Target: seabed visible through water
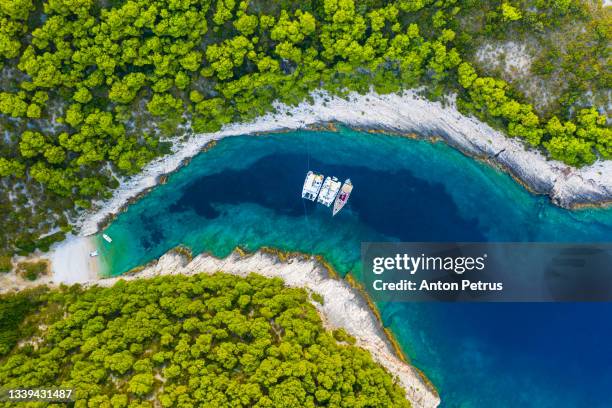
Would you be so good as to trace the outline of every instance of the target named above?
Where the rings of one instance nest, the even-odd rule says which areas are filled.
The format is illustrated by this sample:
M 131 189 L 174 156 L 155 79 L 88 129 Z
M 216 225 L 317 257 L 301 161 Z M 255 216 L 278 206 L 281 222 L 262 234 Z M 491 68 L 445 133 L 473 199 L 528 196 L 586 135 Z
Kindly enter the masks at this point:
M 532 195 L 509 176 L 462 154 L 442 143 L 358 132 L 342 128 L 338 132 L 303 131 L 257 136 L 244 136 L 222 139 L 215 147 L 197 157 L 117 217 L 104 232 L 114 238 L 111 245 L 97 238 L 103 272 L 115 276 L 152 260 L 183 243 L 195 253 L 208 252 L 223 258 L 238 246 L 250 252 L 265 246 L 320 255 L 342 275 L 350 272 L 360 280 L 360 243 L 370 241 L 403 241 L 606 242 L 612 239 L 612 210 L 591 209 L 572 212 L 552 205 L 546 197 Z M 378 305 L 385 325 L 390 327 L 412 362 L 434 382 L 446 407 L 612 407 L 612 317 L 612 304 L 419 304 L 391 303 Z M 302 182 L 308 169 L 352 181 L 355 187 L 345 208 L 333 218 L 329 208 L 301 199 Z

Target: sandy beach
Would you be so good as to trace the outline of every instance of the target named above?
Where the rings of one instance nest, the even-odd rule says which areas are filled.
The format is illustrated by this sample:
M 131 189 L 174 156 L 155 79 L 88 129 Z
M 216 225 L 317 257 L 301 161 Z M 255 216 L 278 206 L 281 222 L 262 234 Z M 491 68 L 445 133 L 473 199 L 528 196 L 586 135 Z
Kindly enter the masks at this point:
M 34 262 L 43 259 L 50 261 L 50 274 L 40 277 L 34 281 L 30 281 L 18 276 L 15 271 L 0 275 L 0 294 L 9 292 L 22 290 L 42 285 L 56 286 L 62 284 L 69 285 L 94 281 L 98 279 L 99 265 L 97 257 L 90 257 L 89 253 L 96 249 L 93 237 L 88 237 L 69 235 L 65 240 L 54 245 L 49 253 L 17 258 L 18 261 Z
M 58 244 L 53 249 L 50 253 L 51 269 L 53 275 L 52 282 L 56 284 L 69 284 L 89 282 L 97 279 L 99 270 L 98 257 L 92 257 L 88 254 L 96 249 L 93 237 L 74 236 L 70 236 L 65 240 Z
M 312 258 L 293 257 L 282 263 L 276 255 L 259 251 L 245 256 L 235 252 L 226 258 L 219 259 L 207 254 L 202 254 L 189 261 L 172 250 L 139 272 L 128 276 L 90 281 L 87 285 L 96 285 L 109 286 L 121 279 L 128 280 L 148 278 L 160 275 L 210 273 L 221 271 L 243 277 L 254 272 L 270 278 L 281 277 L 288 286 L 306 288 L 323 296 L 324 305 L 314 302 L 327 328 L 332 329 L 343 328 L 357 339 L 357 345 L 369 351 L 375 360 L 398 378 L 400 384 L 406 391 L 406 395 L 413 407 L 432 408 L 439 406 L 440 399 L 435 390 L 432 390 L 416 369 L 400 360 L 396 355 L 383 330 L 382 324 L 378 320 L 361 294 L 344 280 L 331 277 L 327 269 Z

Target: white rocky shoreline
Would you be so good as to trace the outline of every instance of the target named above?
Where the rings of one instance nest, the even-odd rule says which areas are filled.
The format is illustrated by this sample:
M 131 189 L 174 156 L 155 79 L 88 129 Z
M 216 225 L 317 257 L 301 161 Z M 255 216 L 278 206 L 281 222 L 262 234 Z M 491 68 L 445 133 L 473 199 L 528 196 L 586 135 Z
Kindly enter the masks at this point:
M 123 181 L 108 201 L 96 203 L 97 210 L 84 213 L 77 222 L 78 235 L 54 246 L 50 255 L 53 275 L 40 282 L 54 285 L 62 283 L 82 283 L 88 285 L 110 285 L 119 279 L 129 280 L 165 274 L 215 272 L 220 270 L 242 276 L 254 272 L 271 277 L 281 277 L 290 286 L 305 287 L 322 295 L 325 300 L 324 305 L 315 304 L 328 327 L 343 327 L 358 340 L 357 344 L 370 352 L 376 360 L 397 376 L 413 406 L 426 408 L 439 406 L 440 398 L 417 370 L 397 357 L 378 320 L 361 293 L 342 279 L 334 279 L 322 265 L 313 259 L 292 258 L 288 263 L 281 262 L 273 255 L 261 252 L 246 256 L 235 253 L 222 260 L 204 253 L 187 262 L 176 252 L 169 252 L 137 273 L 119 278 L 103 279 L 96 277 L 96 269 L 88 255 L 92 245 L 92 236 L 108 217 L 118 213 L 135 197 L 158 184 L 161 176 L 177 171 L 186 160 L 196 155 L 212 141 L 231 136 L 310 128 L 327 123 L 339 123 L 355 128 L 405 134 L 414 134 L 418 137 L 442 139 L 464 153 L 486 161 L 505 170 L 533 192 L 548 195 L 555 204 L 567 208 L 602 205 L 612 202 L 612 161 L 599 162 L 577 170 L 557 161 L 548 160 L 541 152 L 526 149 L 520 140 L 512 139 L 474 118 L 464 116 L 451 104 L 447 106 L 421 98 L 416 91 L 406 91 L 401 94 L 379 95 L 373 92 L 363 95 L 352 93 L 345 99 L 317 91 L 312 94 L 312 103 L 305 102 L 295 107 L 276 105 L 276 113 L 263 116 L 249 123 L 229 125 L 219 132 L 191 135 L 183 141 L 178 136 L 171 153 L 152 162 L 139 174 Z
M 374 360 L 387 369 L 397 380 L 406 393 L 406 397 L 414 408 L 436 408 L 440 403 L 440 397 L 424 375 L 411 365 L 401 360 L 386 334 L 381 322 L 360 291 L 345 280 L 337 277 L 322 263 L 313 256 L 302 254 L 289 254 L 281 260 L 276 252 L 261 250 L 248 255 L 237 251 L 222 259 L 203 253 L 191 259 L 179 251 L 171 250 L 157 260 L 153 261 L 131 273 L 111 278 L 105 278 L 97 275 L 98 269 L 97 258 L 90 258 L 89 253 L 95 245 L 92 237 L 72 236 L 55 246 L 49 255 L 52 274 L 32 282 L 23 280 L 12 274 L 0 277 L 0 294 L 44 285 L 55 287 L 64 284 L 79 284 L 84 287 L 99 286 L 111 286 L 120 280 L 146 279 L 161 275 L 212 273 L 220 271 L 244 277 L 253 272 L 271 278 L 281 278 L 287 286 L 305 288 L 322 296 L 324 300 L 323 304 L 312 302 L 317 309 L 326 329 L 343 328 L 357 340 L 356 345 L 370 352 Z
M 312 302 L 319 312 L 326 328 L 330 329 L 343 328 L 357 340 L 356 345 L 370 352 L 374 360 L 383 366 L 393 375 L 397 377 L 399 384 L 406 392 L 406 397 L 415 408 L 436 408 L 440 403 L 440 398 L 437 393 L 417 369 L 399 359 L 384 332 L 382 325 L 358 290 L 352 287 L 344 280 L 331 276 L 327 268 L 312 257 L 298 256 L 291 256 L 285 261 L 280 261 L 277 255 L 262 251 L 246 255 L 235 251 L 226 258 L 220 259 L 208 254 L 201 254 L 190 260 L 176 251 L 170 251 L 156 261 L 152 262 L 136 273 L 113 278 L 90 280 L 83 286 L 110 286 L 120 280 L 132 280 L 164 275 L 209 273 L 222 272 L 244 277 L 251 273 L 255 273 L 271 278 L 282 278 L 287 286 L 305 288 L 322 296 L 324 300 L 323 304 Z
M 397 94 L 380 95 L 374 92 L 363 95 L 351 92 L 346 99 L 330 95 L 324 91 L 312 92 L 312 103 L 304 102 L 294 107 L 279 104 L 275 106 L 277 112 L 265 115 L 249 123 L 228 125 L 218 132 L 192 135 L 184 141 L 178 141 L 174 144 L 172 153 L 153 161 L 139 174 L 123 181 L 110 200 L 97 204 L 98 211 L 84 213 L 77 223 L 81 235 L 90 235 L 97 232 L 99 225 L 110 215 L 116 214 L 134 197 L 157 184 L 159 177 L 177 170 L 186 160 L 198 154 L 210 141 L 232 136 L 309 128 L 315 125 L 337 122 L 351 127 L 381 130 L 394 133 L 413 134 L 425 138 L 440 138 L 466 154 L 482 159 L 508 172 L 522 184 L 535 193 L 548 195 L 553 203 L 565 208 L 606 205 L 612 202 L 612 160 L 596 162 L 592 165 L 578 169 L 547 158 L 539 150 L 527 149 L 521 140 L 510 138 L 477 119 L 463 115 L 450 103 L 446 106 L 420 97 L 416 91 L 412 90 Z

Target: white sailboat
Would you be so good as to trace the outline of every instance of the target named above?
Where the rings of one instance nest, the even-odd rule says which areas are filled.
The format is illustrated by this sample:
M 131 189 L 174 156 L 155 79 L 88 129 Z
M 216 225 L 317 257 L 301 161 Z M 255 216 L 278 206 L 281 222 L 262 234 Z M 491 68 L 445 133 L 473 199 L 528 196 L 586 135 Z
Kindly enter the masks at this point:
M 334 204 L 333 211 L 333 215 L 336 215 L 344 206 L 347 202 L 353 189 L 352 183 L 350 179 L 347 179 L 342 186 L 339 193 L 336 198 Z

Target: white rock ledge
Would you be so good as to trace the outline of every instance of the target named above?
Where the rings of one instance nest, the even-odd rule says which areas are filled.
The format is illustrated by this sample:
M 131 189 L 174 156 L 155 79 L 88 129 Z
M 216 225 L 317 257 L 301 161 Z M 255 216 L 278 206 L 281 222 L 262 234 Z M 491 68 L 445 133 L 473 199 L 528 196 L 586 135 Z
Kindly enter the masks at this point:
M 231 136 L 306 128 L 313 125 L 330 122 L 339 122 L 349 126 L 385 130 L 404 133 L 414 133 L 423 137 L 438 136 L 443 138 L 451 145 L 470 155 L 479 157 L 509 172 L 535 193 L 549 195 L 552 201 L 559 206 L 570 208 L 586 205 L 598 205 L 612 202 L 612 160 L 597 162 L 593 165 L 577 169 L 547 158 L 537 150 L 527 149 L 522 141 L 511 138 L 472 117 L 463 116 L 453 105 L 447 106 L 421 98 L 415 91 L 406 91 L 400 94 L 379 95 L 373 92 L 363 95 L 352 93 L 345 99 L 329 95 L 323 91 L 312 92 L 313 103 L 304 102 L 294 107 L 276 104 L 276 113 L 265 115 L 249 123 L 229 125 L 219 132 L 192 135 L 184 142 L 175 141 L 172 153 L 153 161 L 139 174 L 131 178 L 123 180 L 111 199 L 97 205 L 98 211 L 85 213 L 77 223 L 83 236 L 97 232 L 98 226 L 108 215 L 117 213 L 130 199 L 156 184 L 159 176 L 173 172 L 187 159 L 198 154 L 209 141 Z
M 397 378 L 413 408 L 434 408 L 439 405 L 440 399 L 435 390 L 431 389 L 415 368 L 403 362 L 398 358 L 383 331 L 383 327 L 359 292 L 342 279 L 330 277 L 327 269 L 313 259 L 293 257 L 286 262 L 280 262 L 277 256 L 268 253 L 258 252 L 250 255 L 242 256 L 235 252 L 226 258 L 219 259 L 204 253 L 187 263 L 183 256 L 171 251 L 139 272 L 131 275 L 90 281 L 85 286 L 97 285 L 102 286 L 111 286 L 119 280 L 131 280 L 163 275 L 211 273 L 219 271 L 244 277 L 253 272 L 270 278 L 281 277 L 288 286 L 306 288 L 323 296 L 324 304 L 313 302 L 322 318 L 326 327 L 330 329 L 343 328 L 358 340 L 356 345 L 369 351 L 374 359 Z

